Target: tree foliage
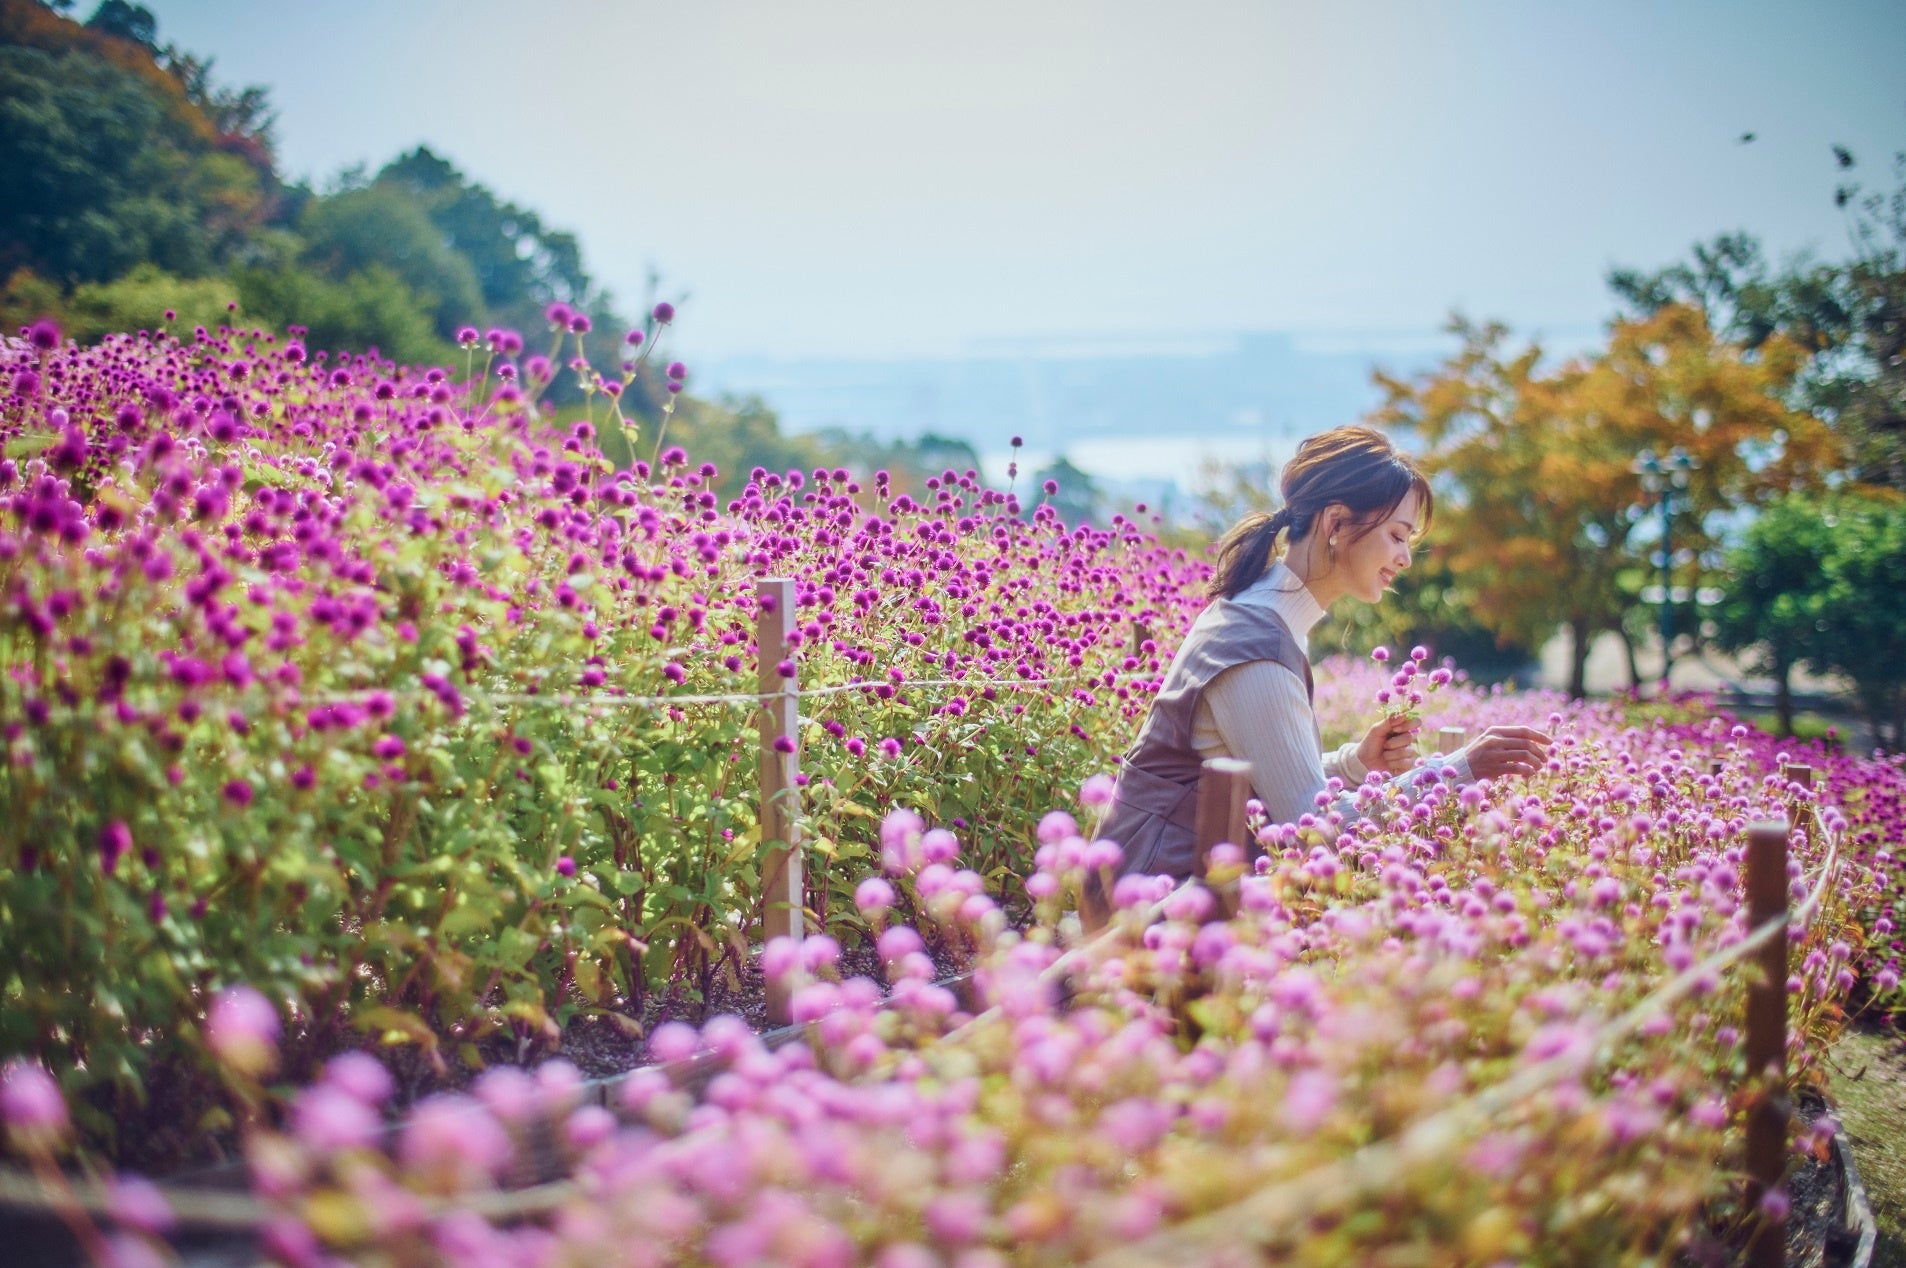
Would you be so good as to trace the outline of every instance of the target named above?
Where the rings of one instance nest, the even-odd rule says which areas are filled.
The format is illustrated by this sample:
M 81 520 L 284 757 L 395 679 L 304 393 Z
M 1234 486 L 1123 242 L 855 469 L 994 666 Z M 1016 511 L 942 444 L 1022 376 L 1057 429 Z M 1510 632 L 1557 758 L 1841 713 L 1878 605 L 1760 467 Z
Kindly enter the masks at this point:
M 1452 579 L 1443 600 L 1467 610 L 1506 642 L 1537 647 L 1560 627 L 1572 635 L 1571 690 L 1582 693 L 1588 647 L 1599 632 L 1619 632 L 1648 574 L 1648 551 L 1660 543 L 1634 461 L 1641 449 L 1682 447 L 1698 462 L 1674 508 L 1673 539 L 1688 550 L 1679 577 L 1696 585 L 1720 513 L 1764 502 L 1783 491 L 1818 486 L 1834 455 L 1831 440 L 1817 421 L 1788 407 L 1783 397 L 1805 356 L 1790 340 L 1772 337 L 1754 354 L 1713 334 L 1700 310 L 1674 303 L 1647 317 L 1613 322 L 1606 346 L 1596 354 L 1550 367 L 1538 344 L 1512 351 L 1506 327 L 1456 319 L 1451 326 L 1463 347 L 1439 368 L 1410 381 L 1378 374 L 1386 399 L 1375 418 L 1418 444 L 1438 495 L 1437 536 L 1445 544 Z
M 1819 673 L 1840 673 L 1853 683 L 1855 697 L 1883 743 L 1897 749 L 1906 743 L 1906 499 L 1887 491 L 1842 490 L 1823 497 L 1794 496 L 1774 503 L 1747 530 L 1730 556 L 1727 595 L 1716 608 L 1717 642 L 1748 653 L 1782 685 L 1782 726 L 1791 727 L 1791 703 L 1785 690 L 1788 672 L 1803 664 Z
M 1741 232 L 1725 234 L 1693 248 L 1688 259 L 1650 273 L 1625 267 L 1609 274 L 1610 287 L 1633 314 L 1647 315 L 1674 304 L 1698 306 L 1725 337 L 1751 351 L 1779 336 L 1809 354 L 1794 383 L 1789 402 L 1831 424 L 1840 444 L 1839 465 L 1850 480 L 1906 491 L 1906 153 L 1895 158 L 1895 190 L 1871 193 L 1852 180 L 1837 187 L 1834 201 L 1847 212 L 1851 253 L 1843 260 L 1825 263 L 1802 257 L 1778 268 L 1768 263 L 1756 238 Z M 1852 154 L 1836 146 L 1835 159 L 1843 172 L 1857 165 Z

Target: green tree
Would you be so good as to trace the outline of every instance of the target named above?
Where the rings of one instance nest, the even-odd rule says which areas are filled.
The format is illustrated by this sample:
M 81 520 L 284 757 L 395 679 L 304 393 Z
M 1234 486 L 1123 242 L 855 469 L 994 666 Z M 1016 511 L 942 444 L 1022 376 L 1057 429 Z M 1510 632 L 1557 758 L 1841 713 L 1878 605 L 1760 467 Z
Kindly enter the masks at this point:
M 24 267 L 63 286 L 108 280 L 145 261 L 180 276 L 201 276 L 212 270 L 224 248 L 260 217 L 260 192 L 248 169 L 232 170 L 230 157 L 194 147 L 190 136 L 147 85 L 115 66 L 79 51 L 52 53 L 25 47 L 0 47 L 0 172 L 6 172 L 9 192 L 0 202 L 0 276 Z
M 1451 577 L 1444 600 L 1458 602 L 1506 642 L 1536 648 L 1560 627 L 1571 637 L 1570 690 L 1582 694 L 1590 644 L 1602 632 L 1625 633 L 1624 620 L 1648 574 L 1647 551 L 1661 545 L 1633 461 L 1642 449 L 1685 448 L 1700 462 L 1674 512 L 1673 539 L 1690 553 L 1678 566 L 1689 589 L 1697 585 L 1702 550 L 1714 544 L 1710 526 L 1721 514 L 1818 483 L 1831 443 L 1816 420 L 1788 409 L 1781 399 L 1802 357 L 1787 339 L 1771 339 L 1753 356 L 1712 334 L 1700 310 L 1677 303 L 1639 320 L 1615 321 L 1603 351 L 1550 369 L 1537 345 L 1510 354 L 1505 327 L 1452 322 L 1465 346 L 1440 368 L 1409 382 L 1378 374 L 1387 399 L 1374 418 L 1417 439 L 1437 494 L 1437 539 L 1446 544 Z
M 1826 618 L 1827 562 L 1835 550 L 1834 533 L 1826 513 L 1810 498 L 1795 496 L 1776 501 L 1754 520 L 1726 560 L 1724 598 L 1710 613 L 1716 627 L 1715 643 L 1724 650 L 1750 655 L 1749 667 L 1772 677 L 1776 685 L 1776 706 L 1781 734 L 1793 734 L 1792 671 L 1806 660 L 1823 661 L 1821 627 Z
M 157 22 L 151 11 L 142 5 L 127 3 L 127 0 L 103 0 L 85 24 L 89 29 L 130 41 L 157 54 Z
M 306 328 L 306 341 L 313 349 L 374 350 L 398 362 L 416 365 L 450 363 L 455 350 L 436 336 L 430 313 L 400 278 L 381 265 L 375 265 L 335 280 L 295 267 L 239 269 L 233 275 L 244 315 L 281 328 L 296 324 Z
M 299 229 L 305 240 L 304 263 L 314 271 L 338 284 L 379 266 L 401 281 L 419 306 L 430 315 L 437 336 L 450 341 L 459 325 L 484 321 L 484 308 L 475 273 L 468 259 L 446 241 L 425 211 L 395 188 L 375 185 L 311 201 L 300 218 Z
M 1100 514 L 1102 494 L 1093 478 L 1061 454 L 1033 476 L 1032 487 L 1025 496 L 1029 514 L 1032 506 L 1043 500 L 1050 504 L 1061 521 L 1069 526 L 1092 523 Z M 1047 482 L 1055 482 L 1058 491 L 1048 494 L 1044 487 Z
M 1834 544 L 1825 561 L 1825 581 L 1821 601 L 1823 628 L 1816 626 L 1820 644 L 1815 665 L 1822 670 L 1839 672 L 1852 681 L 1860 708 L 1874 727 L 1881 744 L 1895 750 L 1906 748 L 1906 499 L 1888 490 L 1872 494 L 1842 493 L 1824 506 L 1824 522 Z
M 1834 200 L 1847 212 L 1852 251 L 1845 260 L 1825 263 L 1802 257 L 1777 270 L 1767 262 L 1756 239 L 1744 233 L 1723 234 L 1692 249 L 1691 258 L 1650 273 L 1624 267 L 1609 273 L 1608 284 L 1632 313 L 1649 315 L 1673 303 L 1700 306 L 1717 330 L 1752 353 L 1778 334 L 1807 351 L 1810 360 L 1795 379 L 1788 402 L 1829 422 L 1840 440 L 1843 473 L 1853 481 L 1906 490 L 1906 154 L 1895 161 L 1896 188 L 1890 193 L 1868 192 L 1855 181 L 1839 185 Z M 1843 173 L 1857 166 L 1853 154 L 1835 146 L 1834 158 Z
M 0 288 L 0 329 L 15 329 L 47 313 L 59 312 L 64 334 L 85 344 L 110 333 L 160 327 L 167 309 L 175 312 L 175 328 L 189 329 L 200 324 L 212 329 L 231 316 L 228 306 L 239 298 L 237 285 L 224 278 L 190 279 L 176 277 L 149 263 L 137 265 L 125 275 L 108 282 L 84 283 L 65 296 L 59 288 L 26 270 L 19 271 Z

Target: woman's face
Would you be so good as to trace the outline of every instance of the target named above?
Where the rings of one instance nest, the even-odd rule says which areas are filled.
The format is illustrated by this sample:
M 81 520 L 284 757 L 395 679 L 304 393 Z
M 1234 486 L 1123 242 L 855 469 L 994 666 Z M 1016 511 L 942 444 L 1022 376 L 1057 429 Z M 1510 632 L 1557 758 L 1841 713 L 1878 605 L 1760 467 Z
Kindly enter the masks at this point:
M 1346 592 L 1368 603 L 1376 603 L 1400 573 L 1410 566 L 1412 559 L 1411 544 L 1420 527 L 1421 496 L 1413 488 L 1386 519 L 1355 540 L 1350 540 L 1354 529 L 1347 528 L 1340 533 L 1340 544 L 1336 553 L 1337 567 L 1343 570 L 1342 584 Z

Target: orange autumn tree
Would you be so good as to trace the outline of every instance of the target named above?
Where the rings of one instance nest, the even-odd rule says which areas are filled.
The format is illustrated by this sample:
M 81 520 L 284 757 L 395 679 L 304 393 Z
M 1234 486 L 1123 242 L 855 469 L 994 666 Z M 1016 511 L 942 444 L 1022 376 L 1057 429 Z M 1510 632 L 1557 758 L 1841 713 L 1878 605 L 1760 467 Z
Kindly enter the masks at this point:
M 1700 310 L 1673 304 L 1643 319 L 1615 321 L 1602 351 L 1549 367 L 1537 343 L 1511 354 L 1506 326 L 1451 321 L 1463 347 L 1438 369 L 1410 381 L 1377 374 L 1386 398 L 1373 420 L 1414 440 L 1439 493 L 1436 532 L 1457 582 L 1448 595 L 1500 638 L 1538 647 L 1560 628 L 1570 633 L 1570 691 L 1583 694 L 1588 650 L 1599 633 L 1618 632 L 1649 576 L 1649 552 L 1659 548 L 1659 528 L 1633 465 L 1640 450 L 1684 448 L 1697 463 L 1675 508 L 1676 586 L 1696 586 L 1721 512 L 1760 504 L 1783 491 L 1817 488 L 1840 457 L 1833 436 L 1815 417 L 1788 408 L 1783 397 L 1805 361 L 1805 352 L 1784 339 L 1772 339 L 1751 353 L 1714 336 Z

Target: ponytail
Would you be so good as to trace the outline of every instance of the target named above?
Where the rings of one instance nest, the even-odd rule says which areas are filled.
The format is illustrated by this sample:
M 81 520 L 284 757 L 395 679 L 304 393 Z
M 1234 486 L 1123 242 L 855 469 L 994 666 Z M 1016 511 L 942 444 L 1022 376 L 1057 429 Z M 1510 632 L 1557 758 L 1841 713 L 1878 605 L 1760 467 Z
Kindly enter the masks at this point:
M 1288 507 L 1281 507 L 1275 513 L 1253 512 L 1233 526 L 1218 543 L 1216 569 L 1206 592 L 1210 598 L 1233 598 L 1260 578 L 1270 566 L 1278 537 L 1292 523 L 1293 517 Z

